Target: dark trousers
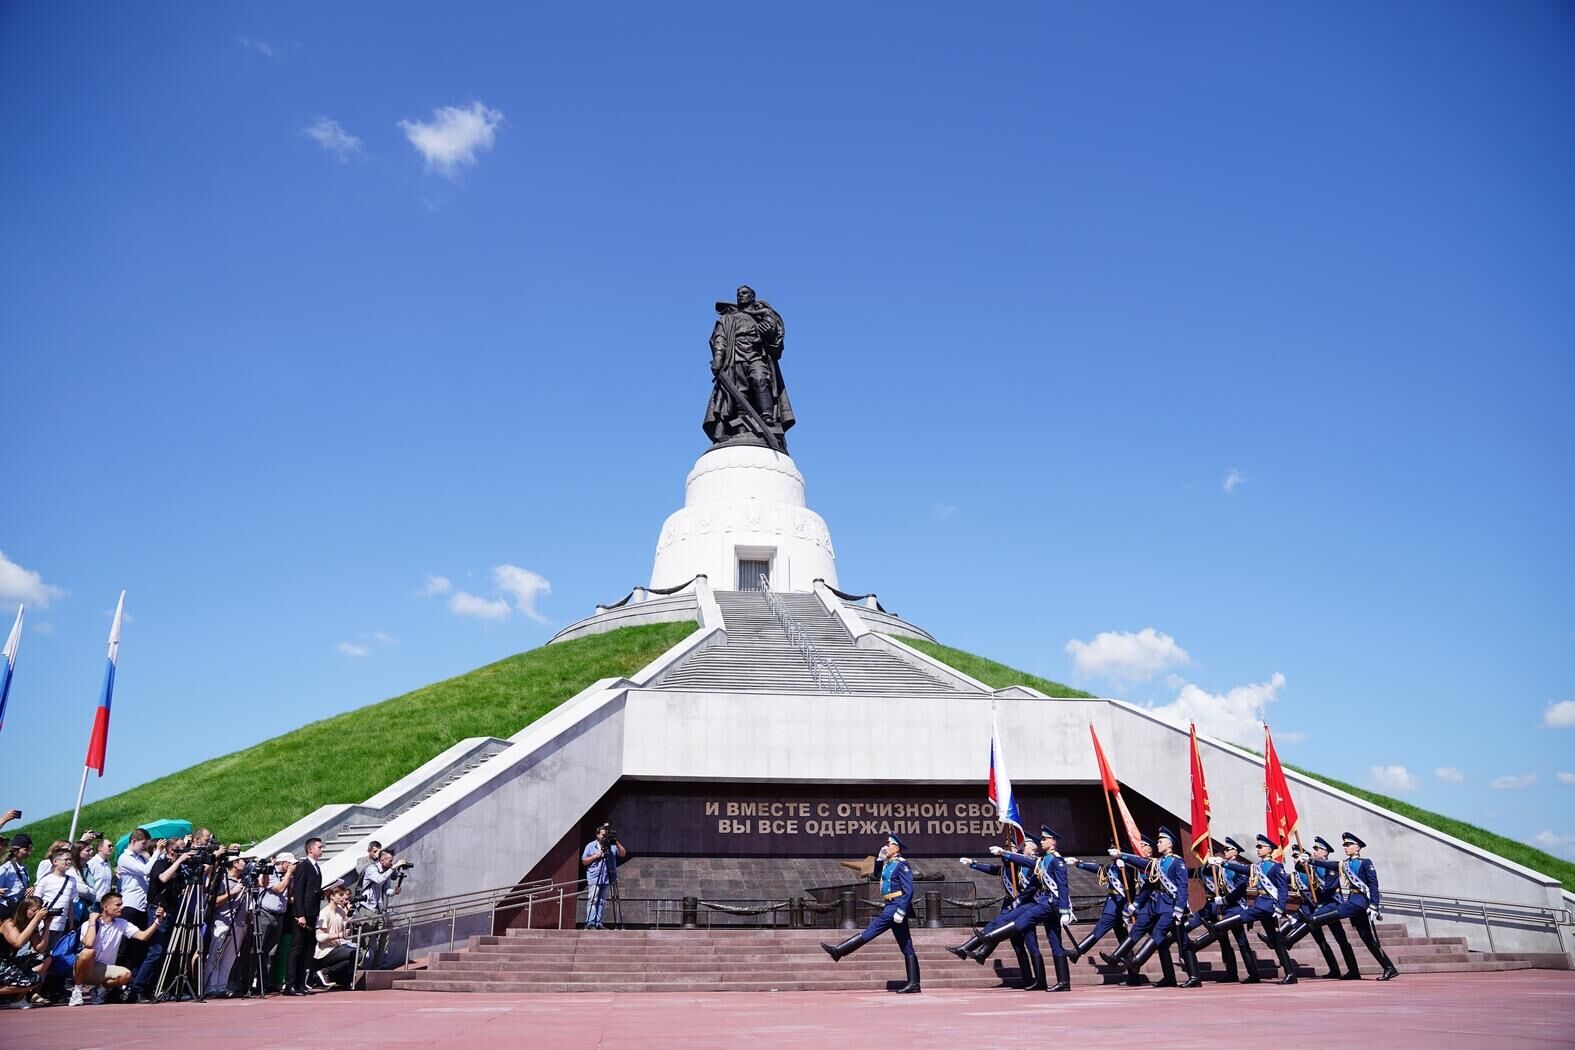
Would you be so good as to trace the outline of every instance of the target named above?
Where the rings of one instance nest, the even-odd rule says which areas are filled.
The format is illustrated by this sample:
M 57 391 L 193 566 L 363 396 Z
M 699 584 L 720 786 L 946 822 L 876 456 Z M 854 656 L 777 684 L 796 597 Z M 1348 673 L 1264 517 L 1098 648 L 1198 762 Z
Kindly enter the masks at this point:
M 298 925 L 293 917 L 286 916 L 286 921 L 292 924 L 293 938 L 286 980 L 286 987 L 297 991 L 304 990 L 306 979 L 312 968 L 315 945 L 314 927 L 310 920 L 305 927 Z
M 353 978 L 356 949 L 346 942 L 335 946 L 323 957 L 314 959 L 311 968 L 315 971 L 320 972 L 323 978 L 332 984 L 348 986 Z
M 894 921 L 899 908 L 896 902 L 887 904 L 879 914 L 874 917 L 858 938 L 860 946 L 876 938 L 881 933 L 890 929 L 899 948 L 905 956 L 916 956 L 909 928 L 912 915 L 906 915 L 901 923 Z
M 135 975 L 147 953 L 147 944 L 128 937 L 122 941 L 117 958 L 117 965 L 125 967 Z M 129 924 L 140 929 L 146 928 L 149 924 L 149 917 L 147 911 L 139 909 L 123 908 L 121 915 Z
M 146 947 L 144 956 L 136 971 L 132 985 L 133 989 L 140 994 L 151 994 L 157 981 L 161 964 L 165 955 L 171 933 L 169 918 L 145 943 Z
M 268 912 L 259 908 L 254 911 L 254 924 L 240 946 L 240 952 L 229 981 L 228 990 L 235 994 L 242 994 L 248 991 L 255 982 L 257 963 L 257 953 L 260 947 L 265 984 L 267 980 L 273 954 L 278 944 L 285 915 Z

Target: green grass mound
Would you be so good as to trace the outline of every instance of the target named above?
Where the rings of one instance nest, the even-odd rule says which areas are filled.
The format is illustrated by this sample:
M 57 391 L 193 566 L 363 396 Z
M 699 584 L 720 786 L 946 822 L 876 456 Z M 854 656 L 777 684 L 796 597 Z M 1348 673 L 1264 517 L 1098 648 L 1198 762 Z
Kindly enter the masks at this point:
M 941 644 L 907 636 L 893 636 L 902 642 L 995 689 L 1016 685 L 1027 685 L 1052 697 L 1086 699 L 1095 697 L 1090 694 L 1059 683 L 1022 672 L 989 659 Z
M 211 828 L 225 841 L 248 842 L 265 838 L 327 803 L 360 803 L 464 738 L 483 736 L 509 737 L 599 679 L 633 674 L 694 631 L 695 623 L 683 622 L 632 627 L 535 649 L 399 696 L 309 724 L 246 749 L 195 765 L 85 806 L 79 826 L 118 835 L 157 817 L 186 819 Z M 24 826 L 40 850 L 69 831 L 69 811 Z
M 1575 865 L 1529 845 L 1455 819 L 1303 769 L 1286 765 L 1299 773 L 1492 853 L 1558 880 L 1566 890 L 1575 889 Z M 1072 698 L 1092 698 L 1090 694 L 1016 670 L 997 662 L 946 646 L 903 636 L 901 641 L 997 689 L 1016 684 L 1029 685 L 1053 697 Z M 1344 829 L 1316 829 L 1315 833 L 1329 837 L 1340 834 Z

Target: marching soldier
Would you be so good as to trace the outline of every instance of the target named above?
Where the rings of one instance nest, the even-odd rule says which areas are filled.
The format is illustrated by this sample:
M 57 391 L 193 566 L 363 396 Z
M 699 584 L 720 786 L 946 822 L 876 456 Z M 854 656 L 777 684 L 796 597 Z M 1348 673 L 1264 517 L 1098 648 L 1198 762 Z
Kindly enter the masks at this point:
M 1287 948 L 1292 947 L 1310 932 L 1329 969 L 1321 976 L 1325 979 L 1361 979 L 1354 953 L 1342 927 L 1337 919 L 1328 922 L 1326 928 L 1339 945 L 1347 967 L 1347 975 L 1342 975 L 1324 933 L 1324 927 L 1311 922 L 1310 918 L 1324 904 L 1334 900 L 1338 885 L 1338 874 L 1323 871 L 1315 866 L 1314 860 L 1327 860 L 1333 851 L 1328 842 L 1320 836 L 1314 838 L 1312 855 L 1297 856 L 1295 883 L 1302 898 L 1302 904 L 1289 930 L 1282 933 Z
M 960 862 L 982 873 L 1000 876 L 1003 893 L 1000 910 L 990 925 L 994 924 L 1011 910 L 1029 902 L 1036 893 L 1032 866 L 1026 866 L 1008 859 L 1003 853 L 1000 864 L 983 863 L 960 857 Z M 1022 933 L 1012 932 L 1010 939 L 1018 963 L 1021 979 L 1015 984 L 1003 980 L 1001 987 L 1011 987 L 1023 990 L 1045 990 L 1041 953 L 1035 931 L 1031 927 Z M 1033 858 L 1037 853 L 1037 844 L 1028 839 L 1023 845 L 1023 855 Z M 1007 847 L 1015 845 L 1015 837 L 1009 828 L 1004 841 Z
M 1136 976 L 1150 957 L 1159 952 L 1163 975 L 1155 987 L 1178 987 L 1168 942 L 1173 938 L 1181 952 L 1187 980 L 1178 986 L 1188 988 L 1200 987 L 1202 983 L 1190 945 L 1185 937 L 1183 918 L 1187 903 L 1188 874 L 1185 863 L 1173 853 L 1175 835 L 1167 828 L 1161 828 L 1155 836 L 1155 848 L 1160 856 L 1148 859 L 1112 849 L 1109 854 L 1144 872 L 1144 879 L 1150 895 L 1150 906 L 1137 920 L 1115 954 L 1101 956 L 1111 965 L 1126 965 L 1130 977 Z M 1150 935 L 1150 942 L 1135 954 L 1130 954 L 1138 939 L 1145 934 Z
M 905 994 L 921 993 L 920 970 L 907 919 L 911 911 L 914 885 L 911 867 L 902 856 L 903 842 L 893 833 L 879 852 L 878 861 L 882 862 L 881 890 L 884 907 L 861 933 L 835 946 L 822 942 L 820 946 L 836 961 L 854 952 L 889 928 L 905 958 L 907 983 L 894 991 Z
M 1127 929 L 1114 953 L 1100 953 L 1100 957 L 1107 965 L 1125 967 L 1125 960 L 1142 936 L 1133 934 L 1132 930 L 1154 910 L 1151 887 L 1146 877 L 1147 866 L 1154 856 L 1154 842 L 1147 834 L 1140 834 L 1138 849 L 1143 861 L 1143 867 L 1136 869 L 1137 884 L 1133 892 L 1133 899 L 1129 901 L 1123 913 Z M 1141 974 L 1129 971 L 1125 983 L 1129 986 L 1139 986 L 1147 982 Z M 1126 867 L 1125 862 L 1117 857 L 1122 867 Z
M 1284 917 L 1288 898 L 1288 879 L 1283 865 L 1273 858 L 1274 843 L 1261 833 L 1256 840 L 1257 861 L 1250 866 L 1237 861 L 1226 861 L 1220 856 L 1210 857 L 1210 863 L 1230 871 L 1247 876 L 1243 902 L 1214 924 L 1213 932 L 1217 937 L 1255 922 L 1260 923 L 1267 935 L 1268 944 L 1275 952 L 1283 973 L 1280 984 L 1287 985 L 1298 983 L 1295 968 L 1279 932 L 1279 922 Z
M 1188 941 L 1193 955 L 1218 940 L 1226 970 L 1224 979 L 1229 982 L 1256 983 L 1260 981 L 1257 962 L 1243 928 L 1230 931 L 1241 951 L 1246 969 L 1245 979 L 1238 974 L 1236 954 L 1231 945 L 1231 937 L 1221 937 L 1215 931 L 1215 924 L 1238 906 L 1245 892 L 1247 880 L 1224 866 L 1206 862 L 1199 868 L 1199 876 L 1208 895 L 1202 910 L 1193 914 L 1187 925 L 1188 934 L 1200 925 L 1205 926 L 1205 935 Z M 1221 855 L 1224 861 L 1235 862 L 1242 851 L 1234 839 L 1226 837 Z
M 1128 905 L 1122 873 L 1126 870 L 1124 862 L 1117 858 L 1103 865 L 1088 861 L 1068 860 L 1078 868 L 1096 874 L 1099 885 L 1105 890 L 1106 896 L 1100 915 L 1093 930 L 1068 953 L 1074 962 L 1089 951 L 1108 932 L 1115 930 L 1119 941 L 1127 936 L 1127 927 L 1124 913 Z
M 1337 863 L 1326 860 L 1313 859 L 1312 865 L 1321 870 L 1334 872 L 1336 876 L 1334 899 L 1317 910 L 1309 920 L 1308 926 L 1328 925 L 1338 919 L 1346 920 L 1351 924 L 1382 969 L 1378 981 L 1388 981 L 1400 975 L 1379 943 L 1373 924 L 1382 918 L 1380 892 L 1375 868 L 1371 861 L 1359 855 L 1365 843 L 1350 831 L 1341 836 L 1346 858 Z
M 1035 925 L 1042 925 L 1050 945 L 1058 982 L 1045 990 L 1052 992 L 1070 991 L 1070 966 L 1059 928 L 1072 922 L 1066 861 L 1057 852 L 1058 833 L 1045 824 L 1040 830 L 1042 855 L 1035 861 L 1025 855 L 1013 853 L 998 846 L 990 847 L 993 854 L 1020 864 L 1032 862 L 1037 891 L 1031 901 L 999 917 L 993 926 L 959 946 L 947 947 L 948 951 L 960 958 L 970 958 L 983 966 L 1000 941 L 1017 932 L 1029 931 Z M 1042 988 L 1047 981 L 1041 956 L 1035 964 L 1035 984 Z

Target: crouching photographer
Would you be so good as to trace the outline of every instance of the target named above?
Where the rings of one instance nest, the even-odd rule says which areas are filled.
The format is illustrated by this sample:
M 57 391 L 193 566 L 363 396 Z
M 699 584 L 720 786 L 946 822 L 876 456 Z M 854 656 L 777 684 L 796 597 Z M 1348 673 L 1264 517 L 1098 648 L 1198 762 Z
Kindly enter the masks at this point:
M 401 892 L 404 879 L 413 865 L 410 861 L 396 860 L 392 850 L 382 848 L 375 864 L 368 866 L 362 874 L 353 916 L 354 925 L 363 946 L 361 969 L 382 969 L 388 940 L 387 912 L 390 898 Z
M 248 865 L 244 877 L 255 904 L 251 910 L 251 923 L 238 960 L 231 973 L 227 991 L 231 997 L 256 993 L 260 996 L 280 989 L 271 986 L 272 960 L 279 943 L 287 916 L 289 889 L 296 862 L 294 855 L 287 851 L 276 854 L 270 866 L 257 861 Z

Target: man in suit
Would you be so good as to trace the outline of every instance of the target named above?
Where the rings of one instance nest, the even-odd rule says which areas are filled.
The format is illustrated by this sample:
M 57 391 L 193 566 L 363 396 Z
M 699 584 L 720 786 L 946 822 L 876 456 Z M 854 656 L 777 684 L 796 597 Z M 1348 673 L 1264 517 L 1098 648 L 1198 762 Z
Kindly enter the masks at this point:
M 305 858 L 297 864 L 291 880 L 289 906 L 289 915 L 294 925 L 294 939 L 292 944 L 284 994 L 297 996 L 312 994 L 306 985 L 315 951 L 315 932 L 321 903 L 322 879 L 320 860 L 323 850 L 322 838 L 307 839 L 305 846 Z

